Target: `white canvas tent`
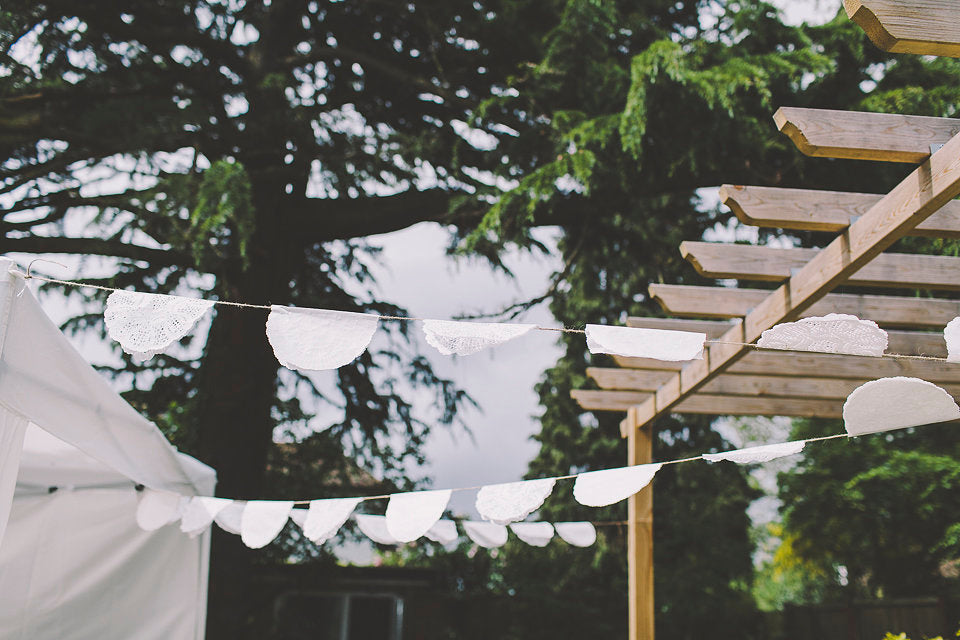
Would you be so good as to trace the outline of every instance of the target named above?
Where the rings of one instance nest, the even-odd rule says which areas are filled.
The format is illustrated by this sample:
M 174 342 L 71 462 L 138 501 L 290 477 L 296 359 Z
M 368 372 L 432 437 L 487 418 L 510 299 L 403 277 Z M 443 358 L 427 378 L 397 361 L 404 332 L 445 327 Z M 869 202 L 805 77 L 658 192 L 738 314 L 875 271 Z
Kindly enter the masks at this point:
M 113 638 L 157 640 L 202 638 L 204 631 L 210 532 L 192 539 L 172 525 L 148 533 L 136 525 L 137 485 L 189 495 L 213 495 L 215 471 L 174 449 L 155 426 L 132 409 L 74 349 L 41 308 L 12 261 L 0 257 L 0 640 L 87 640 Z

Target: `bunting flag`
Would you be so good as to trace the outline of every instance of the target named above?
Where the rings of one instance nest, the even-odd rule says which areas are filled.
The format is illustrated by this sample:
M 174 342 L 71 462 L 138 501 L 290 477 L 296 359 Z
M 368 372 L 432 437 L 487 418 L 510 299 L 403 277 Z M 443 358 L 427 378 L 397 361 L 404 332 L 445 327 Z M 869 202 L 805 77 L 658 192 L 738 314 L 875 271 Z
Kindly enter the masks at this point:
M 948 353 L 947 362 L 960 362 L 960 316 L 950 321 L 944 329 L 944 337 Z
M 917 378 L 901 377 L 891 377 L 868 382 L 853 391 L 844 404 L 842 413 L 846 431 L 852 436 L 960 419 L 960 408 L 949 393 L 934 384 Z
M 391 536 L 388 529 L 385 516 L 381 516 L 362 514 L 356 514 L 355 519 L 361 532 L 376 543 L 387 545 L 394 545 L 400 542 Z
M 559 537 L 570 545 L 578 547 L 587 547 L 591 546 L 595 543 L 597 536 L 596 529 L 592 523 L 588 522 L 560 522 L 553 525 L 556 532 Z
M 554 477 L 510 483 L 484 486 L 479 490 L 476 500 L 475 506 L 480 515 L 485 519 L 497 524 L 503 525 L 524 519 L 531 513 L 540 507 L 552 491 L 556 480 Z
M 582 473 L 577 476 L 573 490 L 574 498 L 581 504 L 586 506 L 597 507 L 605 506 L 619 502 L 638 492 L 649 484 L 662 466 L 662 463 L 651 463 L 620 468 Z
M 704 346 L 708 336 L 704 333 L 587 324 L 585 330 L 588 348 L 592 354 L 609 354 L 630 357 L 650 358 L 667 361 L 679 361 L 702 359 Z
M 211 497 L 202 497 L 196 496 L 190 498 L 183 511 L 180 524 L 180 529 L 192 537 L 200 534 L 210 527 L 215 517 L 232 503 L 230 499 Z
M 466 356 L 503 343 L 521 336 L 538 327 L 534 324 L 483 323 L 471 322 L 435 320 L 425 320 L 422 325 L 426 341 L 444 355 L 455 355 Z
M 437 522 L 441 517 L 449 501 L 451 494 L 451 490 L 439 490 L 435 491 L 423 491 L 394 494 L 390 497 L 386 511 L 386 527 L 391 537 L 401 542 L 407 542 L 415 540 L 426 534 Z
M 374 315 L 339 311 L 283 307 L 274 305 L 271 309 L 266 325 L 266 335 L 278 361 L 286 368 L 303 371 L 313 371 L 335 369 L 350 363 L 366 350 L 379 323 L 379 317 Z
M 532 546 L 539 547 L 543 547 L 547 545 L 554 536 L 554 526 L 547 522 L 514 522 L 509 525 L 510 528 L 517 537 L 524 542 Z
M 218 513 L 214 519 L 218 526 L 225 531 L 234 535 L 240 535 L 241 531 L 241 520 L 246 502 L 238 500 L 233 502 Z
M 311 501 L 303 523 L 301 524 L 304 535 L 315 544 L 321 544 L 334 537 L 361 501 L 361 498 L 337 498 L 335 499 L 324 499 Z
M 779 458 L 800 453 L 806 445 L 804 441 L 791 442 L 765 445 L 717 453 L 702 454 L 703 459 L 710 462 L 729 461 L 739 464 L 751 464 L 767 462 Z
M 881 357 L 888 346 L 888 335 L 874 321 L 862 320 L 853 315 L 841 314 L 829 314 L 822 317 L 812 317 L 804 318 L 796 322 L 782 323 L 764 331 L 756 344 L 760 347 L 764 348 Z
M 119 343 L 122 349 L 138 361 L 145 361 L 162 352 L 187 335 L 197 323 L 214 305 L 212 301 L 174 296 L 123 291 L 113 291 L 107 299 L 104 318 L 108 333 L 112 339 Z
M 146 531 L 153 531 L 177 521 L 180 517 L 183 503 L 185 499 L 178 494 L 164 491 L 157 491 L 145 487 L 139 498 L 136 516 L 136 520 L 140 528 Z
M 485 548 L 497 548 L 502 546 L 507 542 L 508 536 L 507 526 L 485 521 L 464 521 L 462 524 L 465 532 L 470 539 L 476 544 Z
M 458 534 L 455 521 L 442 519 L 436 522 L 424 535 L 432 541 L 444 545 L 450 545 L 458 539 Z
M 247 546 L 255 549 L 264 547 L 275 539 L 280 533 L 286 524 L 294 505 L 293 501 L 274 501 L 256 500 L 247 502 L 242 513 L 240 531 L 242 541 Z

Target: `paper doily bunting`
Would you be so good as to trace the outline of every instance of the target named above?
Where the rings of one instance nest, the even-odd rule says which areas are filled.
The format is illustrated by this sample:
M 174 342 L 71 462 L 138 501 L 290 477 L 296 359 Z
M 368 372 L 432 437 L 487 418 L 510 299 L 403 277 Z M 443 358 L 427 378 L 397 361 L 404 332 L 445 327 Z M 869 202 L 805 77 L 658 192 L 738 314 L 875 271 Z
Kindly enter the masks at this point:
M 220 528 L 229 533 L 236 535 L 240 535 L 241 531 L 241 522 L 242 516 L 246 502 L 242 501 L 234 501 L 228 505 L 215 516 L 214 520 Z
M 459 538 L 455 522 L 451 520 L 441 519 L 432 526 L 424 535 L 429 539 L 443 545 L 447 545 L 454 542 Z
M 857 388 L 849 395 L 843 407 L 843 417 L 846 430 L 852 436 L 960 419 L 960 409 L 949 393 L 932 383 L 917 378 L 901 377 L 892 377 L 871 381 Z
M 752 447 L 724 452 L 703 454 L 702 458 L 710 462 L 729 461 L 741 464 L 761 463 L 799 453 L 803 450 L 805 443 L 801 441 L 789 442 Z
M 180 526 L 181 531 L 192 536 L 198 535 L 210 527 L 215 517 L 224 509 L 231 504 L 232 500 L 221 498 L 200 496 L 190 497 L 182 514 Z
M 950 321 L 946 326 L 943 333 L 948 353 L 947 362 L 960 362 L 960 316 Z
M 424 320 L 423 327 L 426 341 L 444 355 L 458 355 L 462 356 L 474 354 L 480 351 L 506 342 L 521 336 L 536 328 L 535 324 L 486 323 L 437 320 Z
M 666 361 L 679 361 L 702 359 L 704 346 L 707 337 L 705 333 L 599 325 L 587 324 L 585 329 L 588 348 L 593 354 L 610 354 L 631 357 L 651 358 Z
M 196 324 L 213 306 L 213 302 L 199 299 L 125 291 L 114 291 L 108 297 L 104 314 L 104 318 L 108 333 L 112 339 L 119 343 L 122 349 L 136 360 L 144 361 L 163 351 L 188 334 Z
M 478 545 L 485 548 L 497 548 L 504 545 L 507 541 L 508 533 L 506 526 L 490 522 L 482 521 L 463 521 L 462 524 L 464 531 L 471 540 Z
M 423 536 L 441 517 L 449 501 L 451 494 L 451 490 L 438 490 L 401 493 L 391 495 L 385 514 L 387 529 L 391 537 L 401 542 L 411 542 Z
M 287 368 L 303 371 L 313 371 L 335 369 L 350 363 L 366 350 L 378 325 L 379 318 L 375 315 L 328 310 L 284 307 L 273 305 L 266 324 L 266 333 L 278 361 Z
M 537 547 L 545 547 L 553 537 L 554 533 L 554 526 L 547 522 L 516 522 L 509 525 L 510 528 L 518 538 L 529 545 Z
M 610 505 L 625 499 L 636 493 L 648 485 L 662 466 L 661 462 L 620 468 L 588 472 L 579 475 L 575 481 L 573 493 L 577 502 L 586 506 L 598 507 Z
M 475 505 L 478 512 L 485 519 L 497 524 L 505 524 L 522 520 L 542 505 L 545 500 L 551 493 L 555 483 L 555 478 L 542 479 L 484 486 L 478 492 Z
M 185 499 L 178 494 L 164 491 L 159 491 L 146 488 L 140 492 L 136 515 L 136 521 L 140 528 L 146 531 L 154 531 L 179 519 Z
M 312 500 L 301 527 L 305 536 L 316 544 L 322 544 L 334 537 L 353 512 L 357 505 L 361 502 L 361 498 L 336 498 L 330 499 Z
M 846 314 L 829 314 L 822 317 L 812 317 L 804 318 L 796 322 L 782 323 L 764 331 L 757 343 L 759 347 L 777 349 L 881 357 L 887 347 L 889 337 L 875 322 L 860 319 L 855 316 Z
M 593 524 L 589 522 L 562 522 L 553 524 L 557 534 L 563 540 L 572 546 L 581 547 L 588 547 L 592 545 L 596 542 L 597 535 L 596 530 Z
M 262 548 L 271 542 L 277 537 L 284 527 L 294 506 L 293 501 L 265 501 L 258 500 L 247 502 L 242 514 L 240 530 L 243 543 L 250 548 Z
M 395 545 L 400 542 L 392 537 L 387 528 L 386 517 L 373 515 L 362 514 L 358 514 L 354 516 L 358 526 L 362 533 L 376 543 L 387 545 Z

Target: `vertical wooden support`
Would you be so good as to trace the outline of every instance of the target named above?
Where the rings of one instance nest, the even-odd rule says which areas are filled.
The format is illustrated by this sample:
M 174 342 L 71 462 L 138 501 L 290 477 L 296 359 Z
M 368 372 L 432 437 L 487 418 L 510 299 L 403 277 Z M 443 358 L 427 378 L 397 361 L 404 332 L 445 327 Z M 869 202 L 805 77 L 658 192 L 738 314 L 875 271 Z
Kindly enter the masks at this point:
M 652 483 L 628 499 L 628 543 L 629 640 L 654 640 L 653 525 L 653 489 Z M 630 428 L 628 435 L 628 466 L 652 462 L 652 427 L 649 423 L 641 428 Z

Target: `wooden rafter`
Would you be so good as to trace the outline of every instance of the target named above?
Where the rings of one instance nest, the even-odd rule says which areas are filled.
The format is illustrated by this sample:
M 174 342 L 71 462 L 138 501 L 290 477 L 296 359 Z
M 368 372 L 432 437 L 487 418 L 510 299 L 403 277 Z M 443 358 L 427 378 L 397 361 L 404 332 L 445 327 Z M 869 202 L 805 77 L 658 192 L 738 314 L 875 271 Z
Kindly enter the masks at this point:
M 945 341 L 941 332 L 925 332 L 888 330 L 888 353 L 906 355 L 921 355 L 939 357 L 947 357 Z M 680 319 L 672 318 L 651 318 L 629 317 L 626 326 L 642 328 L 705 333 L 710 340 L 718 338 L 735 325 L 729 321 Z
M 829 294 L 808 308 L 804 315 L 821 316 L 831 313 L 845 313 L 872 320 L 884 327 L 899 327 L 941 329 L 952 319 L 960 315 L 960 301 L 899 296 L 855 295 L 851 294 Z M 744 317 L 769 294 L 769 290 L 661 284 L 650 284 L 649 293 L 667 312 L 677 316 L 704 318 L 731 318 Z
M 795 230 L 839 232 L 849 226 L 851 220 L 862 215 L 882 198 L 882 194 L 873 194 L 733 185 L 722 185 L 719 191 L 721 201 L 732 210 L 740 221 L 749 225 Z M 960 201 L 951 201 L 911 231 L 908 235 L 943 238 L 960 238 Z
M 802 268 L 819 253 L 819 249 L 801 248 L 784 249 L 768 246 L 733 244 L 713 242 L 685 241 L 680 244 L 680 252 L 702 275 L 714 278 L 730 278 L 743 280 L 779 282 L 789 278 L 793 272 Z M 946 290 L 960 290 L 960 258 L 920 254 L 887 253 L 878 256 L 845 278 L 846 284 L 884 288 L 912 288 Z
M 844 5 L 848 16 L 861 27 L 878 47 L 889 52 L 956 57 L 960 57 L 960 7 L 955 0 L 844 0 Z
M 842 234 L 814 256 L 746 315 L 743 323 L 730 329 L 721 339 L 728 344 L 714 344 L 710 346 L 705 360 L 691 362 L 675 373 L 647 400 L 628 411 L 627 430 L 633 429 L 670 410 L 746 354 L 747 348 L 733 343 L 753 342 L 765 330 L 780 322 L 796 319 L 811 305 L 865 266 L 892 244 L 960 193 L 960 137 L 954 137 L 850 226 Z
M 684 414 L 748 416 L 752 415 L 775 415 L 799 417 L 837 418 L 842 416 L 842 400 L 779 397 L 735 396 L 700 393 L 689 397 L 678 403 L 671 409 L 671 413 Z M 583 409 L 595 411 L 627 411 L 638 404 L 638 398 L 648 401 L 653 395 L 627 391 L 605 391 L 575 390 L 570 393 Z
M 960 120 L 951 118 L 787 107 L 782 107 L 773 115 L 777 127 L 794 142 L 800 151 L 808 156 L 898 162 L 917 164 L 924 161 L 931 155 L 931 145 L 943 145 L 960 131 Z

